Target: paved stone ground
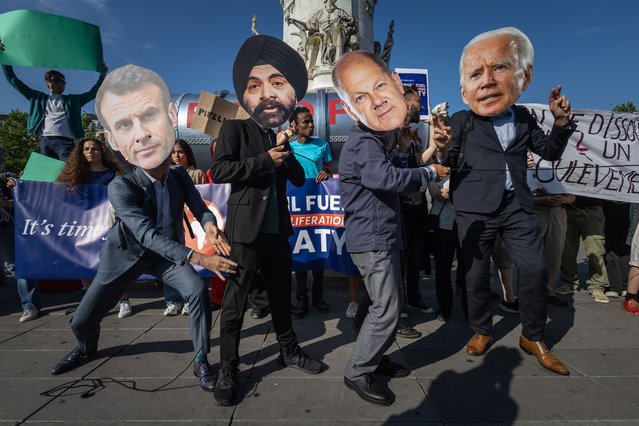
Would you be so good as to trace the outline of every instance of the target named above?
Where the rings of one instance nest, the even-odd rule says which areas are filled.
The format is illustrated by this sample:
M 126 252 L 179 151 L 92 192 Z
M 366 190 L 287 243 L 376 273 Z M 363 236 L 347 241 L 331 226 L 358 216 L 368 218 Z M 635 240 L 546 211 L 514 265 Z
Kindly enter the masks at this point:
M 13 280 L 0 287 L 0 424 L 84 424 L 161 423 L 184 424 L 448 424 L 486 423 L 495 424 L 546 424 L 553 423 L 621 425 L 639 425 L 639 396 L 636 365 L 639 358 L 639 320 L 622 312 L 618 299 L 607 305 L 595 303 L 584 290 L 568 298 L 571 304 L 563 309 L 550 305 L 546 341 L 572 372 L 568 378 L 550 374 L 517 347 L 520 325 L 517 315 L 501 314 L 494 303 L 494 346 L 482 359 L 469 356 L 463 351 L 470 334 L 457 299 L 452 319 L 444 324 L 431 315 L 413 312 L 407 321 L 425 334 L 418 340 L 397 339 L 389 351 L 391 358 L 410 366 L 413 372 L 408 378 L 391 380 L 388 384 L 398 398 L 391 407 L 379 407 L 365 403 L 343 385 L 342 372 L 354 344 L 351 321 L 343 317 L 348 297 L 345 280 L 334 276 L 326 283 L 326 298 L 333 311 L 325 316 L 312 311 L 306 319 L 293 322 L 306 352 L 323 359 L 329 369 L 314 377 L 278 365 L 275 361 L 278 349 L 269 319 L 253 320 L 246 316 L 241 347 L 243 399 L 237 407 L 216 407 L 212 394 L 202 391 L 193 377 L 191 363 L 193 355 L 186 317 L 163 317 L 162 293 L 149 282 L 136 284 L 129 290 L 135 314 L 130 318 L 118 319 L 115 310 L 102 321 L 101 349 L 92 361 L 63 376 L 50 376 L 50 370 L 75 344 L 67 323 L 80 295 L 72 293 L 42 294 L 43 314 L 37 320 L 20 325 L 19 301 Z M 217 368 L 219 353 L 219 320 L 215 312 L 211 359 Z M 425 302 L 434 306 L 434 278 L 423 277 L 422 285 Z

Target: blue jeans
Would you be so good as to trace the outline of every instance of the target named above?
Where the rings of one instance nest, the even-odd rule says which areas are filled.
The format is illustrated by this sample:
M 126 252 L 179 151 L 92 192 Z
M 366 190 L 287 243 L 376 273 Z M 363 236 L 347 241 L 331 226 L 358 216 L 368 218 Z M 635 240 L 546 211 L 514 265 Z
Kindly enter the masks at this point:
M 53 139 L 49 137 L 43 136 L 40 140 L 39 145 L 40 149 L 40 153 L 45 156 L 57 159 L 61 161 L 66 161 L 71 152 L 74 147 L 74 141 L 70 139 Z
M 184 302 L 183 301 L 182 297 L 178 291 L 173 288 L 169 286 L 164 285 L 163 287 L 165 298 L 166 305 L 178 303 L 182 304 Z
M 17 279 L 17 283 L 18 291 L 21 301 L 23 311 L 27 310 L 40 309 L 41 307 L 39 298 L 39 294 L 36 280 Z

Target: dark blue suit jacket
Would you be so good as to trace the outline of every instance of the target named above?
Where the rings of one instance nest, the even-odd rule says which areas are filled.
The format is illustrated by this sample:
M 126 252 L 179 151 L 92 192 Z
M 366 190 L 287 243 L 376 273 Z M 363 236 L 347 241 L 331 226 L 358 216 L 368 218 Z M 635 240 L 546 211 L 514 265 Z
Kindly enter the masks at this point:
M 125 177 L 117 177 L 108 185 L 108 197 L 115 211 L 116 222 L 107 234 L 107 239 L 100 254 L 100 270 L 114 279 L 131 268 L 145 253 L 153 252 L 179 265 L 186 264 L 191 250 L 184 245 L 183 215 L 185 203 L 203 227 L 208 222 L 216 223 L 213 215 L 203 202 L 191 179 L 183 167 L 174 167 L 167 173 L 166 182 L 169 191 L 170 213 L 178 240 L 169 239 L 158 231 L 156 224 L 157 201 L 153 184 L 141 169 L 136 168 Z
M 453 205 L 456 211 L 488 214 L 497 211 L 504 193 L 505 167 L 508 164 L 516 196 L 523 210 L 534 214 L 533 199 L 526 180 L 527 154 L 528 149 L 549 161 L 556 161 L 560 159 L 570 137 L 574 130 L 554 126 L 547 136 L 526 108 L 514 105 L 516 136 L 505 151 L 502 147 L 490 118 L 473 114 L 473 125 L 467 136 L 461 172 L 452 171 L 451 182 L 451 190 L 453 194 Z M 461 143 L 462 130 L 468 117 L 469 111 L 459 111 L 451 117 L 452 137 L 448 156 L 442 164 L 451 167 L 455 167 Z

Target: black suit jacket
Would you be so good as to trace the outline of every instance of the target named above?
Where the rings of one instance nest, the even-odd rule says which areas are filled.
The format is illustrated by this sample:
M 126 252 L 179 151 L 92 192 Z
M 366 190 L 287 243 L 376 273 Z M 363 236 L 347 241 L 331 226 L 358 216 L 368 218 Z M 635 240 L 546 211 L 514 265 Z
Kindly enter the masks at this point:
M 292 153 L 280 167 L 276 167 L 264 146 L 261 127 L 251 118 L 244 120 L 228 120 L 222 125 L 216 147 L 212 157 L 211 178 L 216 183 L 231 183 L 231 191 L 228 201 L 228 209 L 225 232 L 230 241 L 248 244 L 254 241 L 258 234 L 264 217 L 271 185 L 271 173 L 276 173 L 278 211 L 279 209 L 279 230 L 281 235 L 289 236 L 293 233 L 286 196 L 286 182 L 288 178 L 297 187 L 304 185 L 305 177 L 303 169 Z M 291 151 L 290 145 L 286 143 L 285 150 Z
M 116 224 L 107 232 L 107 239 L 100 254 L 100 271 L 115 279 L 128 270 L 146 253 L 153 252 L 179 265 L 187 263 L 191 250 L 184 245 L 183 215 L 185 203 L 203 227 L 208 222 L 216 223 L 213 215 L 203 202 L 190 177 L 183 167 L 174 167 L 167 173 L 166 182 L 168 186 L 170 209 L 170 215 L 173 220 L 174 230 L 178 240 L 173 240 L 160 233 L 156 227 L 157 203 L 154 187 L 151 181 L 141 169 L 136 168 L 126 176 L 117 177 L 108 185 L 108 197 L 115 211 Z
M 516 135 L 505 151 L 502 147 L 490 118 L 473 114 L 473 125 L 467 136 L 461 172 L 454 171 L 451 180 L 451 189 L 453 193 L 453 205 L 457 211 L 487 214 L 497 211 L 503 197 L 505 177 L 505 167 L 507 163 L 516 195 L 523 210 L 529 213 L 534 213 L 533 199 L 527 184 L 526 177 L 527 162 L 526 158 L 528 149 L 549 161 L 556 161 L 560 159 L 573 130 L 554 126 L 548 136 L 538 125 L 534 118 L 524 107 L 514 106 Z M 451 116 L 452 138 L 448 156 L 443 164 L 455 168 L 460 147 L 462 130 L 468 117 L 469 111 L 461 111 Z

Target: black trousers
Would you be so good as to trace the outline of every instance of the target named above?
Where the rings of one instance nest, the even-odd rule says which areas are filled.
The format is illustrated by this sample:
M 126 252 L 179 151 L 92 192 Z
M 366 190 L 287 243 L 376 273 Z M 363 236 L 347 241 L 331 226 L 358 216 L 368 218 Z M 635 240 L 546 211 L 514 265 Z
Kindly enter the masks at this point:
M 220 340 L 221 368 L 227 370 L 235 369 L 239 364 L 239 348 L 240 336 L 249 293 L 253 289 L 259 270 L 263 278 L 271 308 L 271 315 L 274 330 L 284 355 L 289 356 L 294 356 L 298 348 L 297 338 L 292 328 L 290 297 L 291 281 L 292 253 L 288 238 L 284 236 L 268 234 L 259 234 L 255 241 L 249 244 L 232 243 L 232 252 L 231 259 L 238 263 L 237 274 L 230 276 L 223 299 L 220 323 Z
M 402 204 L 402 220 L 405 248 L 401 253 L 402 277 L 404 279 L 406 291 L 406 300 L 409 305 L 417 305 L 421 300 L 421 294 L 419 288 L 420 268 L 424 255 L 425 242 L 426 236 L 425 223 L 426 217 L 423 205 L 412 206 L 414 205 Z
M 490 279 L 490 256 L 497 234 L 501 235 L 512 259 L 522 272 L 518 287 L 518 293 L 523 336 L 532 341 L 542 341 L 547 317 L 546 283 L 548 274 L 544 259 L 542 238 L 539 231 L 539 225 L 534 213 L 528 213 L 522 210 L 514 192 L 508 190 L 504 195 L 500 206 L 495 213 L 487 214 L 480 214 L 456 211 L 456 219 L 462 251 L 462 257 L 466 275 L 469 321 L 470 326 L 477 333 L 487 335 L 491 333 L 492 325 L 492 299 Z
M 306 298 L 308 295 L 308 287 L 307 283 L 308 279 L 308 270 L 295 271 L 297 288 L 296 293 L 296 298 Z M 324 270 L 312 270 L 312 298 L 319 298 L 323 297 L 323 286 Z
M 436 228 L 433 246 L 433 252 L 435 259 L 435 266 L 436 296 L 438 303 L 438 311 L 446 316 L 450 315 L 452 309 L 453 299 L 453 294 L 451 276 L 451 271 L 456 252 L 457 254 L 458 264 L 456 278 L 456 282 L 462 289 L 462 306 L 466 312 L 468 311 L 465 290 L 465 274 L 461 257 L 461 249 L 459 243 L 457 225 L 455 224 L 452 230 L 447 230 L 440 228 Z

